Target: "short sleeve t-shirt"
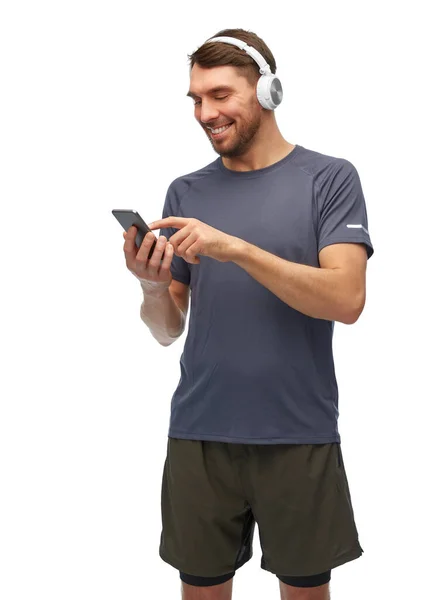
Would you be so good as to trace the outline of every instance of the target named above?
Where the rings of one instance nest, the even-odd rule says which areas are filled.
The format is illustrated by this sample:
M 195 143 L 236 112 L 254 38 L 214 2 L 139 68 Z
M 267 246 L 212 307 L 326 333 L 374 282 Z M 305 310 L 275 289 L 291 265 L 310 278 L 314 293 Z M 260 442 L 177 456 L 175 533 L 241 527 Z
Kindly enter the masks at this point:
M 200 256 L 200 264 L 191 264 L 174 254 L 171 269 L 173 278 L 191 287 L 191 304 L 188 331 L 180 361 L 180 378 L 172 397 L 168 436 L 176 438 L 254 444 L 317 444 L 341 441 L 338 429 L 338 392 L 332 348 L 334 322 L 310 317 L 289 306 L 232 261 L 224 263 L 208 257 Z M 359 176 L 354 166 L 345 159 L 328 156 L 297 145 L 285 158 L 265 168 L 249 171 L 234 171 L 225 167 L 221 157 L 199 170 L 175 179 L 168 188 L 162 218 L 170 216 L 193 217 L 219 230 L 242 239 L 290 262 L 319 267 L 319 252 L 328 245 L 340 243 L 364 244 L 369 259 L 374 251 L 369 234 L 366 207 Z M 171 238 L 177 228 L 160 229 L 160 234 Z

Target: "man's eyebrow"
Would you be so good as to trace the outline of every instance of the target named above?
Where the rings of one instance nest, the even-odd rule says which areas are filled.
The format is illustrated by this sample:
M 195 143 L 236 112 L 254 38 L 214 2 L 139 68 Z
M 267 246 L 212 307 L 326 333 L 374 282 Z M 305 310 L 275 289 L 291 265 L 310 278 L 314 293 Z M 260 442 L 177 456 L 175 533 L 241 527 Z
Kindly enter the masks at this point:
M 230 86 L 221 85 L 210 89 L 207 93 L 209 94 L 218 92 L 219 91 L 234 91 L 232 87 Z M 185 95 L 188 97 L 197 98 L 195 97 L 200 97 L 192 91 L 187 91 L 189 92 Z

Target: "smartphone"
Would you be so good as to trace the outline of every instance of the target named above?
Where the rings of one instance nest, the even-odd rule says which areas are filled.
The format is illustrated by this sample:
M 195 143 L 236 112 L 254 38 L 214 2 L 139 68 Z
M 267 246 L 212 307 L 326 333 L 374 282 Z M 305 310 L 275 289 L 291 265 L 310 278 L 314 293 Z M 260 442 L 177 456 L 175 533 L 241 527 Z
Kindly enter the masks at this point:
M 134 242 L 139 249 L 146 234 L 151 231 L 148 226 L 137 211 L 129 209 L 113 209 L 112 213 L 126 231 L 133 225 L 137 227 L 138 231 Z M 149 252 L 148 259 L 150 259 L 156 246 L 157 239 L 156 238 Z M 161 259 L 162 261 L 164 257 L 164 251 Z

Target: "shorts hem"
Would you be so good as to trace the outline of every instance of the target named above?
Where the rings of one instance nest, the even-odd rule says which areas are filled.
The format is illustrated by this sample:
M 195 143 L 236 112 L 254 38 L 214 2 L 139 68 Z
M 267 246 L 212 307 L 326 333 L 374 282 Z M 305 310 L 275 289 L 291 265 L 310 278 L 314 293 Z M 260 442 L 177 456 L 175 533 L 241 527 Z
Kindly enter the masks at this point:
M 344 553 L 335 558 L 318 569 L 318 573 L 326 572 L 333 569 L 346 563 L 354 560 L 361 557 L 364 551 L 358 543 L 357 543 L 355 547 Z M 278 571 L 272 569 L 267 566 L 261 557 L 261 569 L 272 573 L 276 575 L 285 575 L 290 577 L 297 576 L 310 576 L 316 573 L 307 573 L 301 574 L 295 573 L 289 574 Z
M 163 551 L 159 551 L 159 556 L 163 561 L 179 571 L 192 576 L 199 577 L 209 578 L 218 577 L 229 574 L 231 572 L 237 573 L 235 572 L 253 557 L 253 552 L 236 565 L 231 566 L 226 569 L 220 569 L 218 573 L 208 574 L 193 572 L 191 571 L 197 571 L 194 569 L 189 569 L 187 565 L 183 565 L 178 561 L 170 559 Z

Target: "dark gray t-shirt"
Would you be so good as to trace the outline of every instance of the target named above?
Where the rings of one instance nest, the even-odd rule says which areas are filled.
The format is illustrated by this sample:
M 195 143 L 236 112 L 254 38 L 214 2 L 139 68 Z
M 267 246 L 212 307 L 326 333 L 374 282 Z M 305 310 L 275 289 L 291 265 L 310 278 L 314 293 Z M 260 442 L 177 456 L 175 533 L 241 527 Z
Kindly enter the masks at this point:
M 168 437 L 254 444 L 315 444 L 341 441 L 338 429 L 338 392 L 332 353 L 333 321 L 312 318 L 290 307 L 233 262 L 224 263 L 201 255 L 199 264 L 190 264 L 175 255 L 171 267 L 172 277 L 191 286 L 191 306 L 188 332 L 180 362 L 180 379 L 172 398 Z M 242 239 L 288 261 L 319 267 L 318 251 L 331 244 L 350 242 L 365 244 L 369 259 L 373 253 L 368 227 L 365 202 L 358 173 L 349 161 L 315 152 L 297 145 L 285 158 L 267 168 L 242 172 L 226 169 L 220 157 L 200 170 L 177 178 L 169 185 L 162 218 L 170 216 L 193 217 L 219 230 Z M 170 238 L 178 229 L 164 228 L 159 233 Z

